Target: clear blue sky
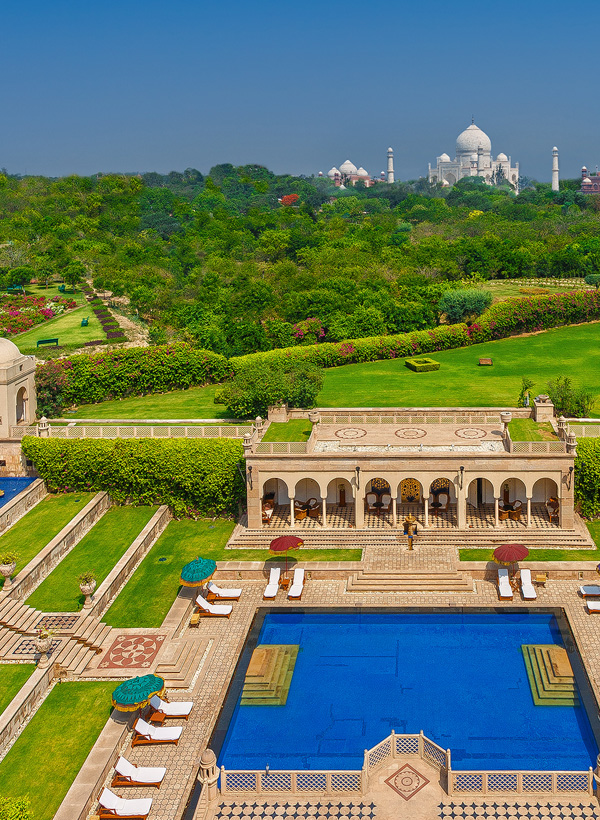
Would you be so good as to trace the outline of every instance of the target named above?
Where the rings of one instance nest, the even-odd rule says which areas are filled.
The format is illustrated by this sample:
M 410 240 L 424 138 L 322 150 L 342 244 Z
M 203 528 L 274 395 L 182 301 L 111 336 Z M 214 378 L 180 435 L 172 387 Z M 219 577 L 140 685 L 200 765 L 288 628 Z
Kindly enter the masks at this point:
M 278 173 L 317 173 L 350 158 L 374 175 L 385 168 L 386 148 L 394 146 L 397 179 L 409 179 L 425 174 L 428 162 L 444 151 L 454 156 L 455 138 L 472 119 L 491 136 L 493 154 L 503 151 L 521 163 L 521 173 L 548 181 L 553 144 L 559 145 L 562 176 L 578 176 L 582 163 L 593 169 L 600 161 L 600 108 L 595 97 L 598 76 L 596 39 L 600 20 L 598 0 L 506 0 L 502 2 L 451 3 L 446 0 L 220 0 L 55 0 L 3 0 L 2 11 L 0 164 L 13 172 L 54 175 L 116 171 L 181 170 L 192 165 L 205 173 L 214 163 L 262 163 Z

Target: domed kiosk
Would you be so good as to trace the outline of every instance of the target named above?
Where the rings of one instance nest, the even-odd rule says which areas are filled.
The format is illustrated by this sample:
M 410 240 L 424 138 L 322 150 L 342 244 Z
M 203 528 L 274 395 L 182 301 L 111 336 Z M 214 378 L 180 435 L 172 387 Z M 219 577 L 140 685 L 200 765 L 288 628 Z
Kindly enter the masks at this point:
M 4 439 L 11 438 L 11 429 L 19 425 L 25 425 L 33 423 L 36 413 L 35 372 L 35 357 L 22 355 L 17 346 L 7 338 L 0 338 L 0 438 Z

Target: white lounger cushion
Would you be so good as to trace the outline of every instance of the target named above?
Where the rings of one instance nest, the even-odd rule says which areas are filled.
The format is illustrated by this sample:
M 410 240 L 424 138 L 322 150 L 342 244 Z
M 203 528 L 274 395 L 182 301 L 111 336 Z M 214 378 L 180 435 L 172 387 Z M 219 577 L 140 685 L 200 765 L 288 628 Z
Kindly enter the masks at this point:
M 189 715 L 193 707 L 193 702 L 168 702 L 161 699 L 158 695 L 154 695 L 150 700 L 150 704 L 155 710 L 167 715 Z
M 505 568 L 498 568 L 498 578 L 499 594 L 501 598 L 513 598 L 513 592 L 511 586 L 510 586 L 508 570 Z
M 208 590 L 213 594 L 218 597 L 224 597 L 229 598 L 240 597 L 242 592 L 242 588 L 236 589 L 224 589 L 219 587 L 211 581 L 209 581 L 208 586 Z
M 166 773 L 166 768 L 162 767 L 139 767 L 132 764 L 125 758 L 120 756 L 115 766 L 115 770 L 119 775 L 137 782 L 156 783 L 161 783 Z
M 589 585 L 587 586 L 580 586 L 580 592 L 583 597 L 589 596 L 596 597 L 600 597 L 600 586 L 596 585 Z
M 230 604 L 213 604 L 205 600 L 202 596 L 197 596 L 196 602 L 200 608 L 212 614 L 219 615 L 227 615 L 232 612 L 233 606 Z
M 586 600 L 586 604 L 588 611 L 593 612 L 600 612 L 600 600 Z
M 148 815 L 153 802 L 152 798 L 136 799 L 130 799 L 120 798 L 108 789 L 106 787 L 100 796 L 99 801 L 100 805 L 109 810 L 114 811 L 116 816 L 123 816 L 127 817 Z
M 183 729 L 182 727 L 154 727 L 139 717 L 135 725 L 135 731 L 144 737 L 155 740 L 177 740 L 181 736 Z
M 304 578 L 305 570 L 302 568 L 297 568 L 294 570 L 293 581 L 288 593 L 288 598 L 300 597 L 302 593 L 304 582 Z
M 527 600 L 533 600 L 537 598 L 537 593 L 531 581 L 531 570 L 527 569 L 521 569 L 520 573 L 521 581 L 521 586 L 523 597 Z
M 269 580 L 263 594 L 263 598 L 275 598 L 279 587 L 279 581 L 281 572 L 280 568 L 271 568 L 270 573 Z

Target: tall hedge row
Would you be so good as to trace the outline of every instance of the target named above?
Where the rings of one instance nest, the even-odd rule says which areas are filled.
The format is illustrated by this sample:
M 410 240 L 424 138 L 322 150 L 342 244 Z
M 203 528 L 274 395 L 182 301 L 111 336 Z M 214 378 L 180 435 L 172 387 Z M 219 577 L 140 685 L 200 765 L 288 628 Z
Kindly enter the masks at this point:
M 587 438 L 577 440 L 577 455 L 575 461 L 575 501 L 579 504 L 582 514 L 588 518 L 595 518 L 600 516 L 600 438 Z
M 240 441 L 228 439 L 109 439 L 93 440 L 87 439 L 67 440 L 26 437 L 22 441 L 23 452 L 33 463 L 51 491 L 85 490 L 92 491 L 106 490 L 117 503 L 168 504 L 176 516 L 213 515 L 236 511 L 238 500 L 245 498 L 244 469 L 242 464 L 243 448 Z
M 57 416 L 62 408 L 75 404 L 100 402 L 105 400 L 187 388 L 191 386 L 219 382 L 231 376 L 231 368 L 227 359 L 219 354 L 182 344 L 172 344 L 160 346 L 120 349 L 92 355 L 81 355 L 51 360 L 38 365 L 36 372 L 38 415 Z

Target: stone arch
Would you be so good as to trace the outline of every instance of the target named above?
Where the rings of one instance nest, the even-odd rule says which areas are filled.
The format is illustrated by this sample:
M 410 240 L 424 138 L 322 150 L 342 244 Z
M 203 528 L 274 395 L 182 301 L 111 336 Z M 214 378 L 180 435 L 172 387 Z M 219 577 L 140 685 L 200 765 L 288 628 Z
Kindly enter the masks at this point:
M 327 503 L 336 505 L 340 503 L 341 491 L 343 488 L 343 493 L 342 500 L 346 503 L 353 501 L 354 497 L 354 489 L 351 482 L 346 478 L 332 478 L 327 485 Z
M 318 481 L 316 479 L 309 477 L 299 479 L 296 483 L 294 494 L 295 499 L 300 502 L 305 502 L 314 497 L 317 501 L 321 501 L 321 488 Z
M 504 503 L 512 503 L 518 500 L 525 504 L 527 497 L 527 488 L 525 483 L 521 478 L 515 477 L 511 477 L 503 480 L 500 489 L 500 501 Z
M 374 492 L 379 495 L 386 493 L 392 494 L 391 483 L 387 479 L 380 476 L 375 476 L 367 481 L 365 485 L 365 495 L 370 492 Z
M 456 183 L 456 179 L 455 175 L 451 172 L 447 172 L 444 176 L 445 181 L 450 185 L 454 185 Z
M 551 497 L 555 498 L 559 498 L 559 491 L 558 486 L 555 480 L 548 477 L 537 479 L 533 484 L 531 497 L 533 503 L 538 503 L 545 504 Z
M 24 386 L 18 389 L 16 397 L 16 417 L 17 423 L 23 424 L 28 422 L 28 395 L 26 387 Z
M 467 501 L 471 506 L 476 508 L 488 504 L 493 506 L 496 492 L 494 485 L 490 479 L 483 477 L 476 477 L 471 479 L 467 491 Z
M 431 496 L 435 496 L 444 490 L 449 493 L 450 499 L 450 503 L 455 503 L 457 498 L 455 484 L 453 479 L 446 476 L 439 476 L 430 482 L 428 493 L 431 501 Z
M 408 477 L 401 480 L 398 485 L 397 492 L 397 496 L 400 503 L 420 503 L 423 499 L 423 486 L 419 480 L 411 477 Z
M 289 504 L 289 489 L 285 480 L 278 477 L 273 477 L 265 480 L 263 484 L 262 493 L 262 497 L 263 501 L 272 499 L 276 505 L 280 505 Z

